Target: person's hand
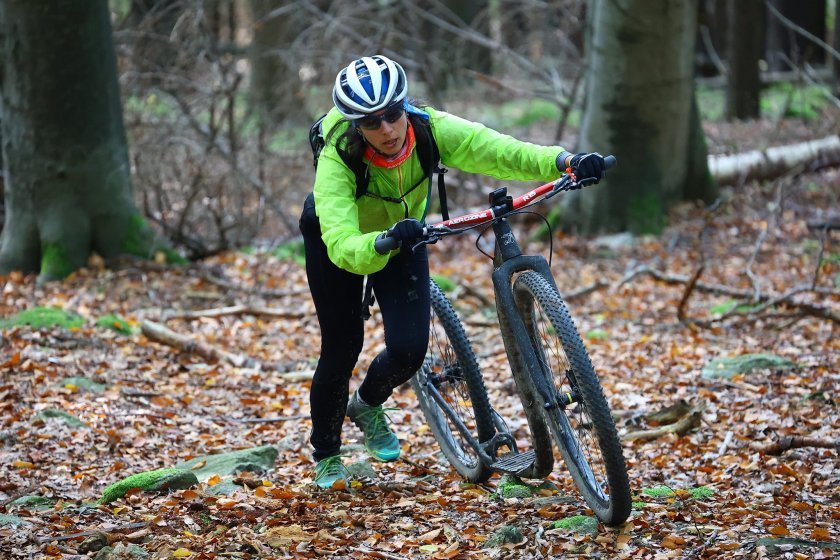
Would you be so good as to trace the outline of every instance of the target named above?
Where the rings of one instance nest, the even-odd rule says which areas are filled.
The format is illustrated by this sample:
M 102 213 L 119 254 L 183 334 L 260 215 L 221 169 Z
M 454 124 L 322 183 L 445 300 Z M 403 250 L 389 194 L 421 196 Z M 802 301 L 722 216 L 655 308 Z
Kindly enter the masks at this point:
M 596 152 L 590 153 L 579 153 L 572 156 L 569 166 L 578 181 L 583 181 L 596 184 L 603 178 L 606 167 L 603 156 Z
M 388 235 L 398 240 L 401 246 L 404 245 L 411 245 L 423 235 L 423 225 L 416 219 L 410 218 L 401 221 L 397 223 L 388 230 Z

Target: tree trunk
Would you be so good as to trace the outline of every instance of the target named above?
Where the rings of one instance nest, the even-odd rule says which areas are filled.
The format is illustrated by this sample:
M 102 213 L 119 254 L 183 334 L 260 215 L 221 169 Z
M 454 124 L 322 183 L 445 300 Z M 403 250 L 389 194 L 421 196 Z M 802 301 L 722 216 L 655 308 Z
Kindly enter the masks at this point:
M 52 3 L 48 6 L 28 0 L 7 0 L 0 3 L 0 25 L 5 53 L 2 84 L 3 148 L 5 161 L 6 221 L 0 240 L 0 274 L 16 269 L 26 273 L 40 271 L 42 280 L 60 278 L 83 265 L 92 251 L 106 258 L 122 253 L 145 255 L 152 249 L 151 234 L 133 204 L 125 133 L 123 124 L 107 0 Z
M 574 211 L 565 213 L 563 220 L 587 232 L 606 230 L 628 230 L 639 233 L 658 232 L 664 225 L 666 208 L 688 194 L 708 199 L 712 184 L 709 178 L 699 118 L 692 118 L 695 32 L 697 3 L 674 0 L 597 0 L 589 5 L 587 59 L 585 105 L 578 150 L 616 154 L 619 165 L 609 173 L 609 181 L 603 186 L 578 193 L 569 199 Z
M 762 53 L 764 34 L 764 0 L 727 0 L 727 43 L 729 47 L 727 55 L 728 67 L 726 95 L 726 116 L 728 120 L 737 119 L 742 120 L 758 118 L 760 114 L 760 94 L 761 84 L 759 70 L 759 60 Z
M 177 59 L 178 46 L 171 38 L 172 32 L 185 8 L 184 0 L 132 0 L 125 24 L 134 30 L 136 39 L 131 42 L 131 60 L 138 72 L 144 76 L 148 84 L 154 86 L 162 84 L 167 74 L 174 71 Z
M 303 98 L 302 83 L 299 77 L 299 66 L 301 61 L 291 50 L 296 38 L 308 25 L 304 14 L 297 10 L 280 14 L 271 13 L 288 4 L 287 0 L 250 0 L 253 22 L 253 35 L 249 52 L 251 67 L 249 90 L 251 102 L 262 123 L 270 126 L 275 125 L 288 116 L 299 117 L 302 124 L 310 117 L 297 109 L 288 114 L 284 114 L 284 108 L 298 107 Z
M 769 12 L 767 19 L 766 59 L 770 71 L 796 70 L 806 62 L 813 65 L 825 63 L 825 51 L 803 35 L 795 32 Z M 770 0 L 771 5 L 794 24 L 821 39 L 826 37 L 826 0 Z
M 834 26 L 833 35 L 833 46 L 834 50 L 840 52 L 840 1 L 835 0 Z M 840 57 L 835 57 L 832 57 L 834 93 L 834 97 L 840 97 Z

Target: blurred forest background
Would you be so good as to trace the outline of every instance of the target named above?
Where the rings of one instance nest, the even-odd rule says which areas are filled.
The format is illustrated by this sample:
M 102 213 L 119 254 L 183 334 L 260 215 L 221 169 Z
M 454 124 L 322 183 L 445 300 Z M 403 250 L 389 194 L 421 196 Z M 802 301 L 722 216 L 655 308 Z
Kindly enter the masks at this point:
M 108 5 L 115 54 L 134 202 L 142 216 L 183 255 L 193 260 L 252 243 L 273 246 L 296 236 L 299 207 L 315 176 L 306 134 L 312 121 L 331 107 L 330 90 L 336 71 L 358 56 L 380 52 L 400 61 L 410 74 L 411 96 L 523 139 L 579 150 L 612 151 L 620 157 L 611 192 L 588 195 L 613 199 L 600 208 L 633 206 L 627 180 L 644 184 L 634 215 L 602 223 L 569 224 L 585 232 L 612 229 L 657 233 L 664 225 L 663 213 L 677 199 L 715 200 L 718 184 L 706 180 L 705 154 L 729 154 L 836 134 L 838 102 L 837 1 L 819 0 L 657 2 L 655 11 L 641 2 L 562 0 L 350 0 L 109 0 Z M 14 83 L 24 73 L 8 55 L 5 77 L 4 151 L 14 162 L 39 156 L 14 150 L 22 129 L 52 130 L 47 118 L 63 123 L 75 112 L 62 106 L 76 87 L 66 80 L 97 82 L 78 57 L 56 64 L 67 71 L 50 95 L 31 102 L 53 104 L 53 116 L 34 107 L 28 120 L 15 122 Z M 93 13 L 69 12 L 50 29 L 49 12 L 35 3 L 6 1 L 5 50 L 15 52 L 15 21 L 30 21 L 29 33 L 55 51 L 60 40 L 72 41 L 74 21 L 97 19 Z M 454 172 L 448 175 L 451 204 L 457 209 L 481 204 L 494 183 Z M 7 238 L 2 269 L 39 270 L 31 259 L 9 257 L 9 253 L 39 253 L 35 240 L 13 251 Z M 102 120 L 109 94 L 104 91 L 75 116 L 79 122 L 113 122 L 120 114 Z M 592 110 L 587 118 L 586 103 L 608 105 L 605 95 L 627 86 L 625 113 Z M 633 52 L 624 48 L 653 27 L 664 29 Z M 675 196 L 666 190 L 692 172 L 698 179 Z M 716 128 L 718 124 L 740 120 L 765 123 L 757 128 Z M 658 129 L 677 126 L 687 130 L 661 135 L 660 146 L 648 146 Z M 40 205 L 36 201 L 6 213 L 6 222 Z M 680 161 L 679 179 L 655 162 Z M 682 74 L 680 90 L 665 81 L 676 69 Z M 55 144 L 77 143 L 71 136 L 55 135 Z M 694 155 L 687 158 L 675 152 L 686 142 Z M 57 268 L 57 277 L 75 268 L 73 263 Z M 70 219 L 52 218 L 66 224 L 55 229 L 66 232 Z M 109 175 L 108 166 L 100 165 L 94 174 Z M 107 258 L 114 252 L 104 246 L 98 252 Z M 41 232 L 41 252 L 49 241 Z M 31 86 L 33 97 L 44 88 Z M 691 54 L 674 61 L 679 51 Z M 597 40 L 599 29 L 609 36 Z

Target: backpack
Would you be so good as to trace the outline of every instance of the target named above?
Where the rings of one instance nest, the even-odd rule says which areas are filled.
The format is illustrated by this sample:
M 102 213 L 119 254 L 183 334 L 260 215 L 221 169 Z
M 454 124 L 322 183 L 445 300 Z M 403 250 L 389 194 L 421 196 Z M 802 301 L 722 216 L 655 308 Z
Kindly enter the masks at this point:
M 424 175 L 422 179 L 408 190 L 405 194 L 417 187 L 425 180 L 429 179 L 429 192 L 431 189 L 431 177 L 434 172 L 438 173 L 438 191 L 442 215 L 445 221 L 449 219 L 445 192 L 444 175 L 448 170 L 440 165 L 440 156 L 438 148 L 430 128 L 418 122 L 421 117 L 409 113 L 408 117 L 411 121 L 415 131 L 423 131 L 415 134 L 416 147 Z M 337 149 L 338 153 L 345 165 L 353 171 L 356 179 L 356 199 L 366 195 L 370 179 L 367 170 L 367 166 L 362 158 L 352 158 L 345 150 Z M 323 131 L 323 121 L 327 114 L 324 114 L 311 125 L 309 133 L 309 140 L 313 155 L 314 165 L 317 169 L 318 158 L 326 143 Z M 427 211 L 432 196 L 430 191 L 427 198 Z M 381 197 L 386 200 L 402 202 L 397 199 Z

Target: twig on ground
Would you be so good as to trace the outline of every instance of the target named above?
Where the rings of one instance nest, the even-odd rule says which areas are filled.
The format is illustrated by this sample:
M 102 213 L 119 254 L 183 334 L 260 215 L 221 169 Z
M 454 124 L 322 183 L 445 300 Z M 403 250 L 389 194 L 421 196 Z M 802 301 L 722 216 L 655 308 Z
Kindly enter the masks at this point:
M 57 536 L 40 537 L 38 540 L 40 543 L 71 540 L 84 537 L 101 534 L 108 535 L 110 541 L 113 535 L 120 531 L 145 527 L 149 524 L 145 522 L 138 522 L 134 523 L 130 523 L 124 526 L 112 529 L 111 531 L 91 530 L 79 532 L 67 535 Z M 125 537 L 125 535 L 117 535 L 121 537 Z
M 717 451 L 717 456 L 720 456 L 724 454 L 729 446 L 733 438 L 733 433 L 731 430 L 726 432 L 725 436 Z
M 707 321 L 692 321 L 699 326 L 707 327 L 733 317 L 740 316 L 756 316 L 761 312 L 770 307 L 781 304 L 791 307 L 811 316 L 827 319 L 840 324 L 840 314 L 834 312 L 829 308 L 808 303 L 795 301 L 791 297 L 804 293 L 813 293 L 825 296 L 840 297 L 840 292 L 823 288 L 813 289 L 806 287 L 796 287 L 781 295 L 768 294 L 759 296 L 760 302 L 770 302 L 748 311 L 740 311 L 736 309 L 718 318 Z M 614 290 L 641 275 L 648 275 L 659 281 L 672 285 L 689 283 L 691 279 L 685 276 L 668 274 L 654 269 L 646 265 L 642 265 L 632 270 L 625 275 Z M 754 295 L 752 291 L 734 288 L 718 284 L 709 284 L 697 281 L 694 286 L 696 290 L 750 300 Z
M 642 430 L 633 432 L 629 432 L 620 437 L 622 441 L 649 440 L 655 439 L 664 435 L 672 433 L 682 436 L 691 430 L 699 426 L 705 406 L 705 402 L 701 402 L 694 406 L 679 420 L 673 423 L 646 430 Z
M 840 440 L 831 440 L 814 438 L 802 436 L 782 436 L 777 443 L 763 444 L 755 443 L 751 445 L 751 448 L 769 455 L 780 455 L 788 450 L 796 448 L 811 447 L 831 449 L 840 451 Z
M 305 313 L 265 307 L 261 306 L 248 304 L 248 305 L 239 304 L 227 307 L 190 311 L 169 311 L 163 314 L 163 321 L 166 322 L 173 319 L 183 319 L 212 318 L 230 315 L 261 315 L 289 319 L 297 319 L 305 317 Z
M 567 301 L 583 297 L 591 293 L 609 286 L 608 282 L 601 280 L 589 285 L 581 287 L 575 290 L 562 293 L 563 299 Z

